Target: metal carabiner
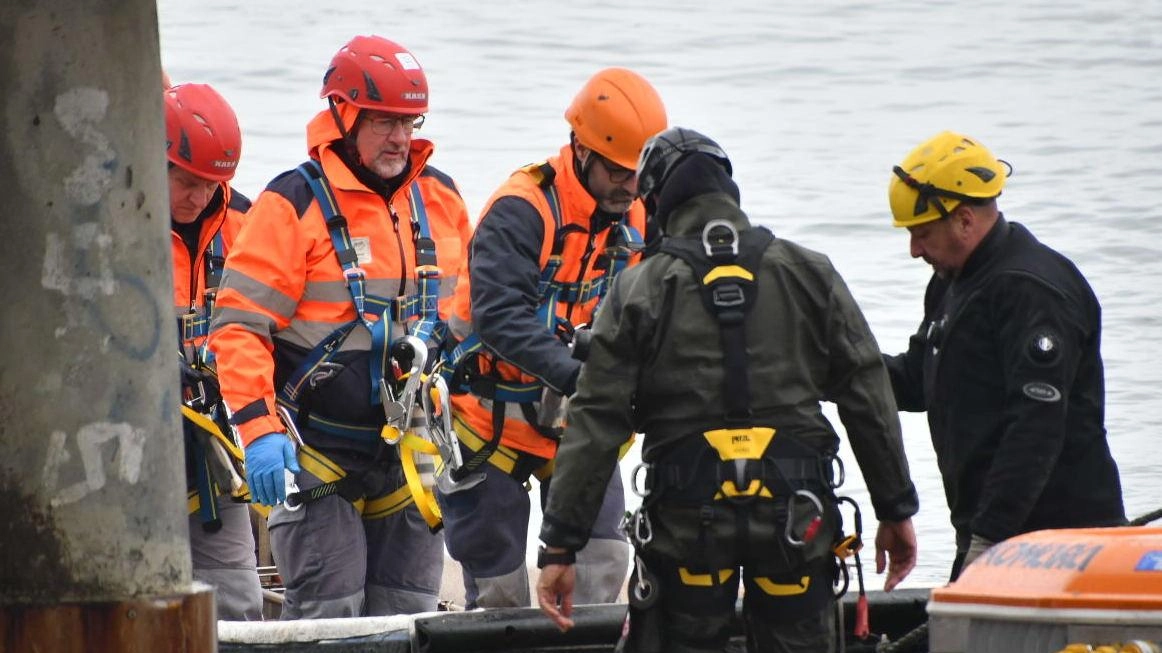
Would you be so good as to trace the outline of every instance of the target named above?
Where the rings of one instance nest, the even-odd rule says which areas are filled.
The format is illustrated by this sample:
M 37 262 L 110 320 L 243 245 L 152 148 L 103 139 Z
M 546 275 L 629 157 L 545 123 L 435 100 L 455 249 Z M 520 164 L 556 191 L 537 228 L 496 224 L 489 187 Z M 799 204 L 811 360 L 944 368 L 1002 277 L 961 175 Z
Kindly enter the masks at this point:
M 276 411 L 286 430 L 296 457 L 303 444 L 303 440 L 292 415 L 287 407 L 276 403 Z M 302 508 L 303 502 L 296 497 L 300 492 L 294 473 L 284 467 L 284 486 L 286 499 L 283 503 L 284 508 L 288 511 L 294 512 Z M 295 501 L 291 500 L 293 494 Z
M 785 539 L 792 547 L 801 548 L 813 541 L 822 525 L 822 520 L 824 513 L 824 508 L 822 502 L 813 492 L 803 489 L 798 489 L 787 499 L 787 515 L 785 529 Z M 794 532 L 795 516 L 795 500 L 800 497 L 805 498 L 813 504 L 816 514 L 804 530 L 804 534 L 801 539 L 795 536 Z
M 636 465 L 631 472 L 630 477 L 630 489 L 635 495 L 643 499 L 647 497 L 649 493 L 649 488 L 639 487 L 639 472 L 646 471 L 646 480 L 648 483 L 649 471 L 653 465 L 643 461 Z M 644 486 L 644 483 L 640 485 Z
M 831 489 L 837 489 L 843 485 L 845 481 L 845 468 L 842 459 L 836 454 L 829 455 L 829 463 L 833 472 L 828 482 Z M 838 471 L 838 479 L 834 479 L 834 471 Z
M 635 609 L 646 610 L 653 606 L 657 601 L 659 597 L 656 579 L 652 573 L 648 571 L 640 556 L 635 554 L 635 564 L 634 573 L 636 580 L 629 587 L 629 602 Z

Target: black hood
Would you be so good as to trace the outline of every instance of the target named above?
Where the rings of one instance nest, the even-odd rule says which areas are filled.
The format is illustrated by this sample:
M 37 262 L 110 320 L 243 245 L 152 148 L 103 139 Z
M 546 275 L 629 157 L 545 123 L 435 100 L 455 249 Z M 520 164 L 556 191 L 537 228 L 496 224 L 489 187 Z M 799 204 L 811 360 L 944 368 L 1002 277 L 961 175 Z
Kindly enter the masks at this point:
M 726 193 L 739 204 L 740 200 L 739 189 L 730 176 L 715 158 L 703 153 L 693 153 L 678 162 L 667 176 L 656 195 L 655 208 L 650 217 L 657 227 L 664 232 L 668 216 L 684 203 L 697 196 L 712 193 Z

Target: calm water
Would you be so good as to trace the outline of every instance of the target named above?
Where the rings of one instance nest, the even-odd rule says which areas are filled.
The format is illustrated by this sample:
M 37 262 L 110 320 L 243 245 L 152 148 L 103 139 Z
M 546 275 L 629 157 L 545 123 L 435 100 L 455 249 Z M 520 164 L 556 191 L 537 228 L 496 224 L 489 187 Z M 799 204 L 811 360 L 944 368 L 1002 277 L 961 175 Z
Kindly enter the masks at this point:
M 1109 429 L 1132 517 L 1162 505 L 1154 430 L 1162 419 L 1162 243 L 1162 1 L 1108 0 L 1102 3 L 984 0 L 965 6 L 909 1 L 892 3 L 828 0 L 813 3 L 729 2 L 550 3 L 508 2 L 375 3 L 353 0 L 335 8 L 316 3 L 162 0 L 158 6 L 163 63 L 176 82 L 211 82 L 231 101 L 239 116 L 246 141 L 236 187 L 254 197 L 272 177 L 304 158 L 304 125 L 324 104 L 317 96 L 323 71 L 335 51 L 354 34 L 377 33 L 405 44 L 426 67 L 433 108 L 422 134 L 438 143 L 434 164 L 458 180 L 472 215 L 512 169 L 555 152 L 569 134 L 562 114 L 573 94 L 596 69 L 611 65 L 631 66 L 653 81 L 667 102 L 672 123 L 696 128 L 717 139 L 732 156 L 746 211 L 779 234 L 829 254 L 851 286 L 885 352 L 900 351 L 918 322 L 928 268 L 908 257 L 906 233 L 891 228 L 885 193 L 891 167 L 920 141 L 945 128 L 972 134 L 1016 168 L 1001 203 L 1007 214 L 1074 259 L 1090 280 L 1104 305 Z M 904 415 L 905 439 L 923 508 L 915 519 L 922 552 L 911 585 L 942 583 L 952 557 L 952 534 L 923 415 Z M 867 507 L 869 524 L 874 524 L 859 474 L 850 474 L 847 490 Z

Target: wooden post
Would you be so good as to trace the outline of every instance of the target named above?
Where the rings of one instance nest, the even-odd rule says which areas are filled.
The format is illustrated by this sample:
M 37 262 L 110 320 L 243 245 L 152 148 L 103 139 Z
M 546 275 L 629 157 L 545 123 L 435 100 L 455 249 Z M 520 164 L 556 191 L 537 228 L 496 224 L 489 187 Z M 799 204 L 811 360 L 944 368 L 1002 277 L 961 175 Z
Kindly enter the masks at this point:
M 188 540 L 171 271 L 156 8 L 152 0 L 3 0 L 0 5 L 0 175 L 5 184 L 0 233 L 0 445 L 0 653 L 31 651 L 215 651 L 213 590 L 193 583 Z

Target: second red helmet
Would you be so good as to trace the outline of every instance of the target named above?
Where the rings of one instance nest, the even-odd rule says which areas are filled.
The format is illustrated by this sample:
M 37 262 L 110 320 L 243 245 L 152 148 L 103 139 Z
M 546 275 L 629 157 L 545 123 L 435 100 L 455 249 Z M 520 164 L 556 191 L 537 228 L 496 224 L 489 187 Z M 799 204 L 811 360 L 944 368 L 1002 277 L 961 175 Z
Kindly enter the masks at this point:
M 225 182 L 233 178 L 240 158 L 241 150 L 241 133 L 236 115 L 225 99 L 210 86 L 203 84 L 181 84 L 164 90 L 164 99 L 166 118 L 166 143 L 167 157 L 170 162 L 201 178 Z

